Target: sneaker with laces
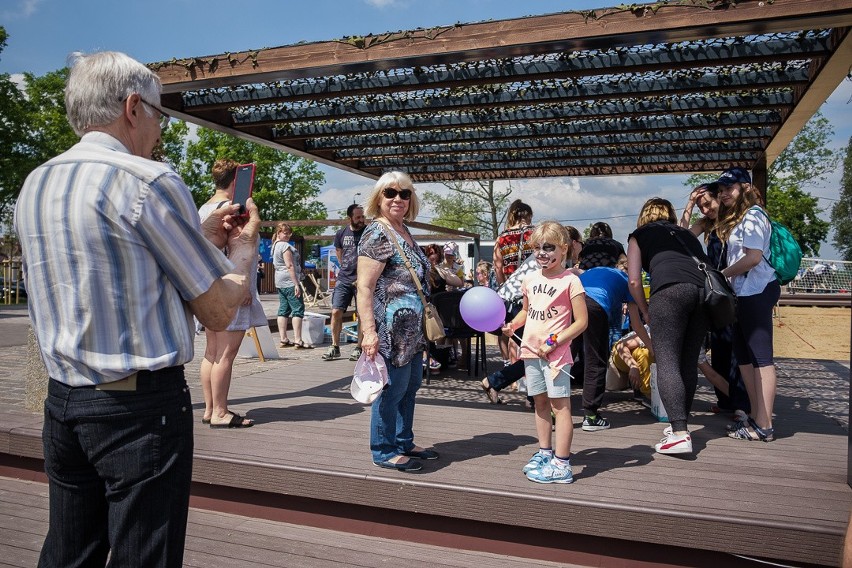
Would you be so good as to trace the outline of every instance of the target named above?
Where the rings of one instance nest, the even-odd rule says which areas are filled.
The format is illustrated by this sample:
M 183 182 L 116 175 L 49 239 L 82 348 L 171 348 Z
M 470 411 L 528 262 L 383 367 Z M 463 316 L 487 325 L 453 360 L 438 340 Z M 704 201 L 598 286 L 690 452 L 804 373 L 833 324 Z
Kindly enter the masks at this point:
M 532 457 L 527 464 L 523 467 L 522 472 L 527 475 L 530 472 L 541 468 L 549 463 L 552 459 L 552 454 L 543 452 L 539 450 Z
M 526 474 L 528 480 L 538 483 L 552 483 L 569 484 L 573 482 L 573 473 L 570 465 L 560 465 L 551 460 L 551 461 L 543 466 L 539 469 L 534 469 Z
M 322 360 L 329 361 L 340 358 L 340 348 L 336 345 L 331 345 L 322 357 Z
M 689 433 L 682 435 L 676 435 L 672 432 L 667 434 L 655 447 L 656 452 L 664 454 L 688 454 L 693 452 L 691 437 Z
M 610 428 L 610 423 L 599 414 L 592 416 L 586 416 L 583 421 L 581 430 L 590 432 L 604 430 Z
M 358 361 L 362 353 L 362 349 L 360 346 L 356 346 L 353 350 L 349 358 L 350 361 Z

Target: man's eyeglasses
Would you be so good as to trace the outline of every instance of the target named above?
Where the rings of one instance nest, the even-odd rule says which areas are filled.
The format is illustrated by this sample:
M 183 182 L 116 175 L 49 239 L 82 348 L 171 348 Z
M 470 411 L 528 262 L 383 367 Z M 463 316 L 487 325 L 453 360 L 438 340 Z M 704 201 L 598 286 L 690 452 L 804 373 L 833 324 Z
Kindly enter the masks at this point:
M 383 193 L 384 197 L 388 199 L 393 199 L 399 196 L 403 200 L 409 200 L 412 194 L 412 190 L 406 189 L 399 190 L 395 188 L 384 188 Z
M 147 105 L 156 111 L 160 114 L 159 121 L 161 130 L 165 129 L 168 125 L 171 117 L 166 113 L 162 109 L 156 105 L 145 100 L 140 97 L 141 102 Z

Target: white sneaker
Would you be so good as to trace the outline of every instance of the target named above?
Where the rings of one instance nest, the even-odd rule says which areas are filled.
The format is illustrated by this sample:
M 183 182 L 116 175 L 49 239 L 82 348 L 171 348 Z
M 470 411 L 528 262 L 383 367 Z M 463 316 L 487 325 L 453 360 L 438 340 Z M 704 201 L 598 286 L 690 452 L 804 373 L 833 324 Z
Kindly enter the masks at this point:
M 691 437 L 689 433 L 682 435 L 676 435 L 673 433 L 668 433 L 665 438 L 661 439 L 660 443 L 656 444 L 655 447 L 656 452 L 664 454 L 687 454 L 693 452 Z

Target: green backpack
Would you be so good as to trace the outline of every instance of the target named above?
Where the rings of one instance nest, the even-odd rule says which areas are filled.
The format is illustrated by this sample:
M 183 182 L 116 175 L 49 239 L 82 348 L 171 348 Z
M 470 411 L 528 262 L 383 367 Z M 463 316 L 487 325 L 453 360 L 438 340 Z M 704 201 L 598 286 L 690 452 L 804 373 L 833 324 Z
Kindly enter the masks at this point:
M 774 268 L 777 278 L 781 285 L 785 285 L 793 280 L 798 273 L 803 255 L 800 247 L 788 228 L 782 224 L 772 220 L 762 208 L 754 207 L 753 209 L 760 211 L 769 221 L 771 226 L 770 247 L 770 258 L 765 260 Z

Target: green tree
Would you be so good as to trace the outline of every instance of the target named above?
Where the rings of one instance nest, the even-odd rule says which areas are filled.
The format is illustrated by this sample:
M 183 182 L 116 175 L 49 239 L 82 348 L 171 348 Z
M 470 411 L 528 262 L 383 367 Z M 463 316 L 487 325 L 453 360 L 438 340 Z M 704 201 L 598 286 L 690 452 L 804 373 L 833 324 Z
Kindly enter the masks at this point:
M 205 128 L 198 128 L 197 139 L 189 141 L 181 153 L 181 142 L 188 137 L 186 131 L 172 123 L 164 134 L 162 153 L 165 159 L 173 165 L 183 178 L 192 192 L 197 205 L 201 205 L 209 199 L 213 191 L 213 184 L 210 172 L 213 162 L 220 158 L 229 158 L 242 163 L 254 162 L 257 166 L 253 195 L 263 220 L 304 219 L 326 219 L 325 207 L 316 199 L 326 178 L 314 162 L 221 132 Z M 300 228 L 301 234 L 317 234 L 322 232 L 322 228 Z
M 806 187 L 823 182 L 837 165 L 839 154 L 830 148 L 830 140 L 834 132 L 829 120 L 818 112 L 808 122 L 768 169 L 766 194 L 768 211 L 773 219 L 788 226 L 800 245 L 805 256 L 818 256 L 820 244 L 828 235 L 829 223 L 819 218 L 821 211 L 816 198 L 806 191 Z M 700 174 L 691 176 L 684 183 L 690 188 L 717 179 L 714 175 Z
M 32 150 L 24 95 L 8 74 L 0 74 L 0 206 L 3 218 L 8 218 L 11 205 L 14 201 L 26 176 L 33 167 Z M 7 34 L 4 28 L 0 26 L 0 53 L 6 47 Z
M 168 127 L 161 132 L 161 142 L 154 150 L 152 157 L 154 160 L 161 161 L 168 163 L 175 171 L 179 171 L 184 161 L 186 148 L 188 142 L 189 128 L 185 121 L 175 120 L 170 123 Z
M 852 261 L 852 136 L 846 148 L 839 200 L 833 206 L 831 212 L 831 223 L 834 229 L 834 235 L 833 244 L 841 254 L 843 260 Z
M 70 148 L 78 139 L 67 121 L 64 103 L 64 89 L 67 76 L 67 68 L 37 77 L 29 73 L 24 74 L 23 90 L 6 74 L 0 75 L 0 161 L 0 216 L 7 223 L 11 215 L 12 206 L 28 174 L 40 164 Z M 0 52 L 6 46 L 6 31 L 0 26 Z
M 35 160 L 39 164 L 65 151 L 78 142 L 78 137 L 67 120 L 64 97 L 64 91 L 68 76 L 68 68 L 50 72 L 39 78 L 29 73 L 24 73 L 26 104 L 29 117 L 29 126 L 35 153 Z
M 498 236 L 508 208 L 508 198 L 512 191 L 511 184 L 503 189 L 495 188 L 493 180 L 471 182 L 465 181 L 445 182 L 444 186 L 450 190 L 449 195 L 443 196 L 435 192 L 428 191 L 424 193 L 423 201 L 430 205 L 437 215 L 432 219 L 432 224 L 454 229 L 462 228 L 467 231 L 479 234 L 481 238 L 495 240 Z

